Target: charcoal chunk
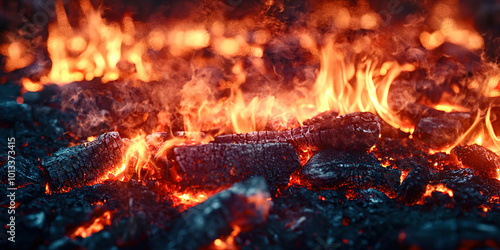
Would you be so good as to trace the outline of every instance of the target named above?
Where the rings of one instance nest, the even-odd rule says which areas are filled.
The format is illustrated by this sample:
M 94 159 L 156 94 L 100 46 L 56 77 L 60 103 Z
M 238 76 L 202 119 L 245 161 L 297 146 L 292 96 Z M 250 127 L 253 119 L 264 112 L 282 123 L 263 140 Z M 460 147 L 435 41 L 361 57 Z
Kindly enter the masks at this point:
M 395 193 L 400 182 L 400 171 L 382 167 L 381 163 L 371 154 L 357 151 L 341 151 L 328 149 L 320 151 L 313 156 L 304 166 L 300 172 L 301 179 L 303 180 L 314 188 L 323 188 L 346 189 L 356 188 L 361 189 L 375 188 L 385 192 Z
M 480 145 L 474 144 L 475 145 L 459 146 L 455 147 L 451 152 L 452 158 L 456 160 L 461 162 L 465 166 L 474 169 L 480 176 L 484 178 L 498 179 L 498 173 L 497 171 L 500 166 L 500 157 L 496 154 L 490 150 Z
M 407 204 L 412 205 L 416 203 L 421 200 L 422 195 L 425 193 L 427 184 L 430 182 L 431 177 L 428 168 L 424 166 L 411 164 L 412 166 L 412 170 L 408 174 L 404 180 L 399 188 L 398 193 L 398 198 Z

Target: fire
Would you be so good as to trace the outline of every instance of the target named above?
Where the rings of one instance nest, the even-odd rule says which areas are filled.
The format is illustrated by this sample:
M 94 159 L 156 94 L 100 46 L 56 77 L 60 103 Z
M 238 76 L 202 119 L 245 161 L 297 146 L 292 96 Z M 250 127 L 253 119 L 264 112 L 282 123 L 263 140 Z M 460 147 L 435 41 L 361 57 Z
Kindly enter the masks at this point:
M 106 226 L 112 225 L 111 224 L 111 215 L 112 215 L 110 211 L 106 211 L 100 216 L 92 220 L 92 222 L 87 226 L 81 226 L 76 229 L 70 236 L 73 240 L 77 237 L 85 238 L 89 236 L 94 233 L 101 231 Z
M 446 194 L 451 197 L 453 197 L 453 190 L 450 189 L 445 186 L 445 185 L 441 183 L 433 185 L 434 184 L 428 184 L 426 187 L 426 191 L 422 197 L 424 200 L 426 196 L 427 197 L 431 197 L 432 193 L 436 191 L 436 192 L 440 192 L 444 194 Z
M 103 17 L 102 8 L 93 6 L 90 0 L 81 0 L 76 15 L 67 11 L 61 1 L 56 2 L 56 20 L 50 24 L 46 43 L 52 66 L 49 72 L 39 78 L 22 78 L 24 91 L 40 92 L 45 84 L 66 84 L 77 81 L 99 81 L 103 83 L 118 81 L 131 82 L 135 85 L 150 83 L 170 85 L 178 80 L 171 77 L 177 66 L 187 76 L 174 92 L 179 95 L 178 107 L 173 107 L 181 116 L 185 131 L 192 133 L 215 131 L 211 136 L 221 133 L 235 132 L 240 133 L 267 129 L 268 122 L 283 124 L 283 129 L 290 128 L 323 111 L 332 110 L 338 111 L 340 115 L 360 111 L 376 112 L 386 123 L 407 132 L 412 132 L 416 124 L 400 119 L 398 112 L 389 106 L 389 90 L 395 79 L 403 73 L 414 71 L 422 62 L 406 63 L 386 55 L 402 48 L 386 48 L 390 41 L 385 40 L 383 16 L 365 7 L 353 9 L 339 3 L 315 3 L 305 29 L 293 29 L 289 35 L 297 38 L 297 47 L 310 53 L 307 63 L 319 65 L 319 69 L 314 68 L 305 76 L 306 80 L 292 79 L 292 91 L 273 90 L 274 85 L 265 85 L 261 79 L 276 81 L 286 77 L 275 68 L 270 68 L 268 59 L 276 44 L 277 54 L 281 54 L 281 40 L 276 38 L 267 24 L 278 20 L 261 20 L 261 15 L 234 20 L 225 20 L 221 12 L 205 17 L 193 15 L 180 21 L 154 20 L 144 23 L 135 20 L 127 13 L 119 20 L 108 20 Z M 403 37 L 410 36 L 421 46 L 431 52 L 446 43 L 453 43 L 475 52 L 484 47 L 484 40 L 465 19 L 461 21 L 457 7 L 453 2 L 429 3 L 430 11 L 427 25 L 405 24 Z M 34 53 L 24 40 L 10 34 L 8 43 L 1 46 L 0 51 L 6 58 L 5 68 L 7 72 L 28 66 L 34 59 Z M 128 148 L 124 158 L 125 164 L 139 174 L 155 155 L 147 149 L 143 139 L 136 138 Z M 452 145 L 440 150 L 446 152 L 458 144 L 476 142 L 498 151 L 500 144 L 491 128 L 485 129 L 488 133 L 482 136 L 475 135 L 484 117 L 479 115 L 471 128 Z M 486 93 L 491 96 L 500 95 L 498 66 L 491 64 L 492 70 L 486 73 L 484 79 L 474 79 L 470 84 L 479 84 L 484 82 L 487 86 Z M 161 147 L 159 154 L 164 154 L 169 147 L 195 142 L 202 143 L 208 142 L 210 137 L 176 138 Z M 473 109 L 443 100 L 430 106 L 436 110 L 469 112 Z M 356 37 L 346 42 L 342 30 L 371 30 L 375 35 Z M 157 118 L 161 124 L 171 124 L 167 114 L 173 108 L 162 102 L 161 113 Z M 209 66 L 221 69 L 220 77 L 205 77 L 199 72 Z M 322 29 L 326 19 L 336 28 L 319 36 L 316 29 Z M 257 93 L 247 93 L 251 83 L 263 88 Z M 460 89 L 454 85 L 453 91 L 458 95 Z M 276 1 L 270 1 L 265 5 L 274 5 Z M 206 53 L 214 55 L 207 59 Z
M 151 154 L 146 141 L 146 136 L 144 133 L 140 133 L 138 136 L 131 140 L 125 151 L 123 158 L 123 167 L 122 165 L 123 170 L 132 168 L 136 172 L 139 180 L 141 176 L 141 170 L 147 166 L 151 158 Z
M 176 207 L 178 207 L 182 210 L 184 210 L 188 208 L 196 205 L 203 202 L 207 199 L 213 194 L 211 193 L 210 193 L 202 191 L 195 193 L 187 192 L 183 192 L 173 191 L 170 195 L 172 198 L 174 202 Z

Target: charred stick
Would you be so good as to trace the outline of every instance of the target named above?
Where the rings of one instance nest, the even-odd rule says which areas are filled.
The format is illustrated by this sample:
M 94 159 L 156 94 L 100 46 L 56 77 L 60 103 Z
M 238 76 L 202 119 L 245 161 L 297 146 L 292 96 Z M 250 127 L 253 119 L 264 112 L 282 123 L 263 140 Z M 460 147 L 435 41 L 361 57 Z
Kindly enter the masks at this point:
M 211 143 L 209 144 L 178 147 L 173 149 L 176 162 L 171 170 L 181 180 L 177 183 L 182 187 L 203 188 L 208 188 L 211 186 L 217 188 L 247 179 L 253 176 L 264 176 L 270 185 L 276 188 L 285 187 L 288 183 L 291 173 L 295 171 L 300 165 L 297 154 L 293 147 L 287 143 L 245 144 L 219 144 Z
M 297 149 L 303 151 L 315 151 L 325 148 L 331 148 L 349 150 L 365 150 L 370 148 L 377 142 L 380 132 L 380 124 L 377 116 L 371 113 L 366 112 L 364 113 L 353 113 L 326 120 L 319 123 L 308 123 L 309 125 L 283 131 L 260 131 L 242 134 L 221 135 L 215 138 L 214 143 L 267 143 L 286 142 L 290 143 Z
M 122 140 L 118 132 L 111 132 L 100 135 L 93 141 L 69 148 L 65 148 L 58 151 L 44 160 L 42 165 L 47 172 L 49 179 L 48 181 L 50 189 L 56 191 L 66 188 L 71 188 L 82 185 L 89 184 L 97 180 L 114 167 L 121 162 L 123 145 Z
M 400 179 L 400 170 L 384 168 L 372 154 L 368 154 L 363 152 L 353 151 L 322 150 L 314 155 L 304 166 L 300 172 L 301 181 L 315 189 L 330 188 L 344 190 L 353 189 L 362 189 L 375 188 L 394 196 L 399 185 Z
M 198 249 L 211 243 L 218 238 L 229 235 L 234 230 L 247 231 L 265 222 L 271 206 L 271 203 L 267 200 L 270 196 L 263 178 L 256 177 L 251 179 L 246 183 L 238 183 L 233 185 L 231 189 L 221 192 L 212 196 L 204 202 L 187 210 L 182 213 L 182 217 L 178 219 L 174 225 L 168 238 L 168 245 L 166 249 Z

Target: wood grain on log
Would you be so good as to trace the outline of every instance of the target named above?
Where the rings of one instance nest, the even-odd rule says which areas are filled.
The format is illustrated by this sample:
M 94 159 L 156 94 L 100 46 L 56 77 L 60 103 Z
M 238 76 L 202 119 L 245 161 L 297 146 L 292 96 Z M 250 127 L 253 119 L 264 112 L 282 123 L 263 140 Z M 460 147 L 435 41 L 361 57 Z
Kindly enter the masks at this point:
M 49 175 L 48 183 L 51 190 L 57 191 L 66 188 L 71 188 L 91 183 L 99 179 L 115 166 L 121 162 L 123 145 L 122 140 L 118 132 L 111 132 L 100 135 L 93 141 L 69 148 L 65 148 L 58 151 L 44 160 L 42 165 Z
M 244 180 L 252 176 L 264 176 L 270 185 L 276 189 L 287 185 L 291 174 L 300 166 L 297 153 L 291 145 L 287 143 L 243 144 L 221 144 L 212 143 L 203 145 L 185 146 L 174 148 L 175 162 L 173 170 L 180 179 L 179 184 L 181 187 L 202 188 L 208 188 L 212 186 L 216 189 L 237 182 Z
M 331 148 L 347 150 L 366 150 L 373 146 L 378 140 L 380 133 L 380 124 L 377 116 L 371 113 L 365 112 L 358 112 L 337 117 L 313 124 L 282 131 L 260 131 L 242 134 L 221 135 L 214 139 L 214 143 L 266 143 L 287 142 L 292 144 L 297 150 L 306 151 L 316 151 L 323 148 Z

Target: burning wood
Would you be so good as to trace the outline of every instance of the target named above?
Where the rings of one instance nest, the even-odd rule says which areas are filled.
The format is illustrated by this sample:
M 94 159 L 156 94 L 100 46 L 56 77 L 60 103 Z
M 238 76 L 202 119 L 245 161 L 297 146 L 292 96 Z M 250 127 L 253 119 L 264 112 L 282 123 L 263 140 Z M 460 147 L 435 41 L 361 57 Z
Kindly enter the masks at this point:
M 286 143 L 242 144 L 214 143 L 209 144 L 177 147 L 173 149 L 175 156 L 175 165 L 170 171 L 179 177 L 178 184 L 182 187 L 219 188 L 247 179 L 253 176 L 264 176 L 275 192 L 276 188 L 286 187 L 291 174 L 300 166 L 296 152 L 290 144 Z
M 243 134 L 220 135 L 214 139 L 214 143 L 265 143 L 286 142 L 290 143 L 297 149 L 303 151 L 316 151 L 323 148 L 331 148 L 349 150 L 366 150 L 373 146 L 377 141 L 380 134 L 380 124 L 377 116 L 371 113 L 366 112 L 364 113 L 353 113 L 328 119 L 322 120 L 318 123 L 314 123 L 315 120 L 311 120 L 310 125 L 304 125 L 304 126 L 284 131 L 260 131 Z
M 352 189 L 362 189 L 375 188 L 394 196 L 399 185 L 400 179 L 400 171 L 394 169 L 384 168 L 381 164 L 373 155 L 361 152 L 348 151 L 322 150 L 315 154 L 304 166 L 300 172 L 300 178 L 315 189 L 330 188 L 345 190 Z
M 473 145 L 463 146 L 459 146 L 455 147 L 452 151 L 452 157 L 456 160 L 461 162 L 464 166 L 469 167 L 475 170 L 481 177 L 488 178 L 497 179 L 499 175 L 498 174 L 498 170 L 500 166 L 500 157 L 490 150 L 479 145 L 475 144 Z
M 45 159 L 42 164 L 43 168 L 47 171 L 49 179 L 48 179 L 50 190 L 57 191 L 83 185 L 87 185 L 97 181 L 101 178 L 106 177 L 107 173 L 117 167 L 121 163 L 123 144 L 120 135 L 116 132 L 109 132 L 101 135 L 91 142 L 85 143 L 69 148 L 65 148 L 58 151 Z
M 167 245 L 167 249 L 198 249 L 211 243 L 222 236 L 230 235 L 233 230 L 247 231 L 265 222 L 267 218 L 271 205 L 269 200 L 270 196 L 264 178 L 257 177 L 251 179 L 247 182 L 234 184 L 229 190 L 224 191 L 212 196 L 204 202 L 183 212 L 182 217 L 177 220 L 172 229 L 172 233 L 168 236 Z

